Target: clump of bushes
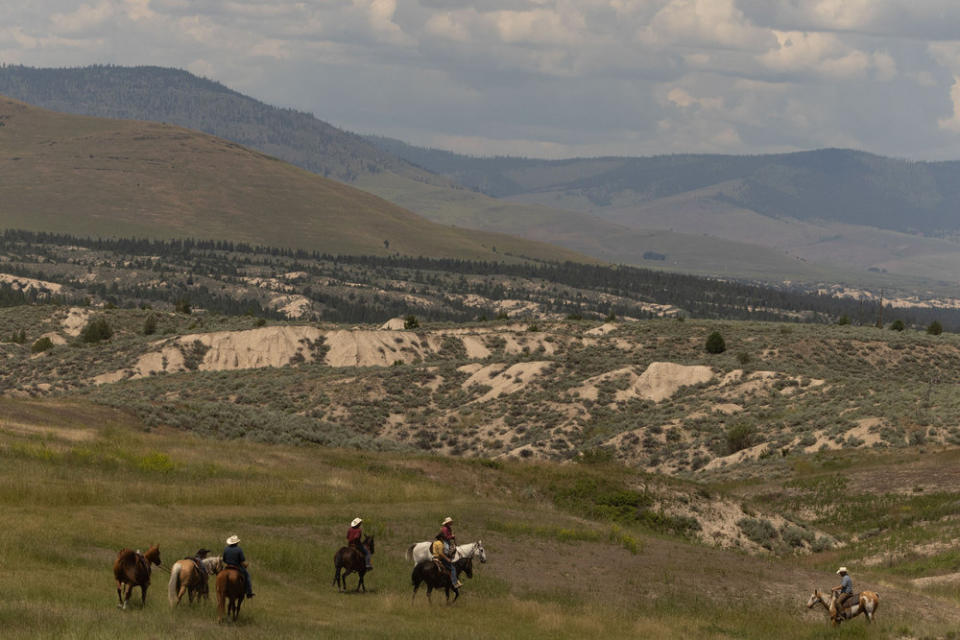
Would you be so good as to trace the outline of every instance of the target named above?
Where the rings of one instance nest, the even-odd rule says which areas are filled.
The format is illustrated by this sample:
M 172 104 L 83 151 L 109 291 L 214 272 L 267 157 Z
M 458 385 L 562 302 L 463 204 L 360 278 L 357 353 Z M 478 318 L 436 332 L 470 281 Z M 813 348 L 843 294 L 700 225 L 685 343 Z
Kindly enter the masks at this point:
M 81 341 L 87 343 L 94 343 L 110 339 L 114 332 L 104 317 L 97 317 L 90 320 L 81 332 L 80 337 Z
M 927 328 L 926 331 L 929 335 L 933 335 L 937 336 L 942 334 L 943 330 L 942 324 L 938 321 L 934 319 Z
M 752 446 L 755 433 L 753 426 L 747 423 L 740 422 L 731 426 L 726 433 L 726 440 L 728 453 L 732 454 Z
M 747 517 L 739 519 L 736 524 L 748 539 L 768 549 L 772 549 L 773 543 L 778 537 L 777 530 L 769 520 L 760 518 L 753 518 Z
M 892 330 L 901 332 L 905 330 L 905 325 L 903 321 L 899 319 L 892 321 L 890 328 Z
M 411 330 L 419 328 L 420 326 L 418 319 L 413 315 L 407 315 L 404 320 L 404 330 Z

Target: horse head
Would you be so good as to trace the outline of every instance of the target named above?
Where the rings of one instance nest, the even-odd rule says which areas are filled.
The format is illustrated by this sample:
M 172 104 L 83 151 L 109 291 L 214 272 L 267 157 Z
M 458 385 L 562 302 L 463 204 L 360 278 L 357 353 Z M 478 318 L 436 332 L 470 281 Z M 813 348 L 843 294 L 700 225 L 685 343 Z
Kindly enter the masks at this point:
M 478 540 L 477 545 L 476 543 L 477 554 L 481 563 L 486 563 L 486 557 L 484 548 L 482 544 L 482 541 Z
M 160 551 L 158 545 L 152 545 L 148 551 L 143 554 L 144 559 L 153 564 L 159 566 L 161 565 Z
M 822 596 L 819 589 L 815 589 L 808 600 L 807 605 L 808 610 L 814 606 L 819 603 L 824 604 Z
M 363 544 L 368 550 L 371 555 L 373 555 L 375 551 L 374 548 L 374 535 L 366 535 L 363 540 Z

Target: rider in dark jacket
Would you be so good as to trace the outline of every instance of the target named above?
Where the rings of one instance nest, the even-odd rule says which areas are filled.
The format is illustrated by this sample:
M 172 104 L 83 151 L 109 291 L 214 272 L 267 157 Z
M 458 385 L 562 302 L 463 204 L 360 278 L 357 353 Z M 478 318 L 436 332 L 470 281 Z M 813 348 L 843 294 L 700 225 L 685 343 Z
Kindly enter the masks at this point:
M 226 565 L 231 565 L 237 567 L 242 573 L 245 580 L 246 596 L 249 599 L 255 595 L 252 591 L 252 585 L 247 567 L 248 563 L 242 550 L 239 546 L 240 538 L 235 535 L 231 535 L 226 541 L 227 545 L 222 554 L 222 562 Z

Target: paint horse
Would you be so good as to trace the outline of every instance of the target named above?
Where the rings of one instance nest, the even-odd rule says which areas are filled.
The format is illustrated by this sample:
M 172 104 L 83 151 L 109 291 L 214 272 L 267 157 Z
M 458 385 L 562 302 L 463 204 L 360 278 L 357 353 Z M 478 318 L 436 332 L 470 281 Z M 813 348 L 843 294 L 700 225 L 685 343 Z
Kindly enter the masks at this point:
M 125 548 L 119 551 L 113 567 L 114 576 L 117 583 L 117 591 L 119 602 L 118 607 L 125 610 L 134 588 L 138 586 L 141 588 L 141 607 L 145 606 L 146 593 L 150 583 L 152 565 L 161 566 L 160 552 L 158 545 L 154 545 L 145 553 Z
M 831 592 L 829 596 L 826 595 L 816 588 L 808 600 L 807 607 L 812 608 L 818 604 L 822 605 L 829 613 L 833 626 L 838 626 L 842 621 L 851 619 L 863 613 L 868 623 L 872 622 L 876 611 L 879 605 L 879 595 L 872 591 L 864 591 L 847 599 L 843 606 L 840 605 L 840 591 L 836 589 Z
M 171 568 L 170 577 L 168 584 L 168 599 L 171 606 L 177 606 L 186 592 L 188 599 L 192 605 L 196 596 L 197 602 L 201 597 L 208 598 L 209 592 L 206 576 L 213 575 L 217 575 L 224 566 L 219 556 L 203 558 L 202 563 L 206 572 L 205 576 L 198 570 L 192 558 L 177 561 Z

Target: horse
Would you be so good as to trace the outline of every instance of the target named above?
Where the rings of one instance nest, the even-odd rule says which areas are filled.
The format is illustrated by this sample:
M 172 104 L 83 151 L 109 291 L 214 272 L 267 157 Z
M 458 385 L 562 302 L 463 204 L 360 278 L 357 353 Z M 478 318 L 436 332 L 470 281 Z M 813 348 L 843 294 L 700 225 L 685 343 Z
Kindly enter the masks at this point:
M 150 583 L 152 565 L 161 566 L 159 546 L 153 544 L 145 554 L 124 547 L 119 551 L 113 567 L 114 576 L 117 582 L 117 592 L 119 601 L 118 608 L 126 609 L 134 587 L 139 586 L 141 589 L 142 607 L 145 606 L 146 593 Z
M 450 573 L 437 567 L 436 563 L 431 559 L 418 564 L 414 567 L 411 577 L 413 588 L 412 602 L 422 582 L 427 584 L 427 601 L 432 603 L 431 594 L 434 589 L 444 588 L 447 604 L 451 604 L 449 596 L 452 589 L 455 595 L 453 603 L 459 598 L 460 593 L 459 589 L 453 586 Z M 459 575 L 463 574 L 472 579 L 472 557 L 458 559 L 454 564 Z
M 226 612 L 236 622 L 246 591 L 246 582 L 242 572 L 236 567 L 229 565 L 224 565 L 217 574 L 215 585 L 217 597 L 218 623 L 222 623 L 225 612 L 225 603 L 229 600 Z
M 177 606 L 185 593 L 187 593 L 189 601 L 192 605 L 195 595 L 198 601 L 201 597 L 208 598 L 209 592 L 206 578 L 198 571 L 192 557 L 175 562 L 171 568 L 171 573 L 168 585 L 168 599 L 171 606 Z M 217 575 L 224 566 L 220 556 L 203 558 L 202 563 L 208 575 Z
M 847 601 L 854 600 L 853 604 L 848 604 L 838 610 L 840 590 L 834 589 L 828 597 L 816 588 L 808 600 L 807 607 L 812 608 L 817 604 L 822 605 L 829 613 L 833 626 L 839 625 L 842 621 L 851 619 L 863 613 L 868 623 L 871 623 L 879 604 L 879 595 L 872 591 L 864 591 Z
M 359 579 L 356 591 L 358 592 L 362 589 L 365 593 L 364 575 L 367 571 L 364 553 L 352 546 L 346 546 L 341 548 L 334 554 L 335 574 L 333 584 L 337 585 L 339 591 L 346 591 L 346 578 L 350 573 L 357 572 Z M 369 535 L 364 537 L 362 545 L 368 549 L 370 554 L 374 555 L 374 537 Z M 345 570 L 342 575 L 340 570 Z
M 453 557 L 453 562 L 463 558 L 470 558 L 477 557 L 481 563 L 486 563 L 486 554 L 481 540 L 471 543 L 457 546 L 456 551 Z M 405 554 L 407 560 L 412 562 L 416 565 L 428 560 L 432 560 L 432 554 L 430 548 L 433 541 L 427 541 L 411 544 L 408 548 Z

